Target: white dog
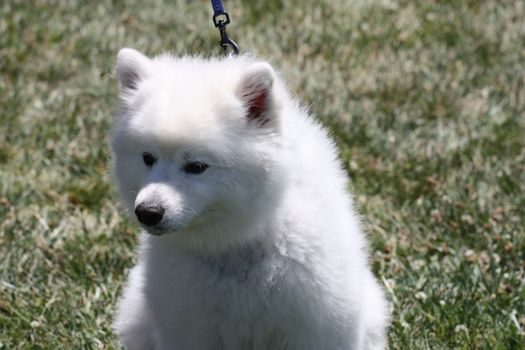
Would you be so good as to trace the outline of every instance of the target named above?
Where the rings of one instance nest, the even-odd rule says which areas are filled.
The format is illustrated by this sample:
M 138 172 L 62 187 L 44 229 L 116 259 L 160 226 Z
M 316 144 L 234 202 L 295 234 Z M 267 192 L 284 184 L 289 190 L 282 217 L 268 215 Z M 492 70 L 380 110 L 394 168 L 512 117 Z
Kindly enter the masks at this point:
M 367 264 L 366 242 L 346 187 L 347 178 L 338 161 L 336 148 L 326 133 L 290 95 L 270 65 L 245 56 L 224 59 L 180 58 L 164 55 L 151 59 L 132 49 L 123 49 L 118 53 L 117 68 L 122 104 L 112 135 L 115 173 L 123 203 L 134 215 L 145 232 L 141 237 L 138 264 L 132 269 L 118 311 L 114 327 L 127 349 L 262 349 L 301 349 L 320 350 L 343 349 L 383 349 L 386 343 L 387 303 Z

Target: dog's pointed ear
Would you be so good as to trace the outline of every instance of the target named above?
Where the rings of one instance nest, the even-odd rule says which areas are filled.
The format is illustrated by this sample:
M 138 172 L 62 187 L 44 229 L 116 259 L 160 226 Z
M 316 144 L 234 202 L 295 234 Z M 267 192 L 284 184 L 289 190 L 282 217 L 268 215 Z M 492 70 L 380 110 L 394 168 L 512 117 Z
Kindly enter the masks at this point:
M 116 71 L 120 87 L 122 92 L 137 90 L 139 83 L 145 79 L 149 74 L 151 60 L 141 53 L 133 49 L 128 48 L 124 48 L 119 51 L 117 58 Z
M 274 73 L 273 69 L 268 63 L 260 62 L 250 66 L 242 76 L 236 90 L 236 95 L 245 105 L 247 111 L 246 115 L 248 119 L 258 122 L 261 126 L 274 119 L 274 99 L 272 90 L 274 79 Z

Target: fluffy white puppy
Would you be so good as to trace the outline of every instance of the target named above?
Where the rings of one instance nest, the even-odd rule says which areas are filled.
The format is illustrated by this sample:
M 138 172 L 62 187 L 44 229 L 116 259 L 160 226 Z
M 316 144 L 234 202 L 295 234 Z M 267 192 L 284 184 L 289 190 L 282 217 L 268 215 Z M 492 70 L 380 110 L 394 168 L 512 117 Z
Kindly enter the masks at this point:
M 384 349 L 388 316 L 387 303 L 367 263 L 366 241 L 346 188 L 347 178 L 338 161 L 336 148 L 326 133 L 290 95 L 270 65 L 246 56 L 226 59 L 207 59 L 164 55 L 151 59 L 132 49 L 121 49 L 116 60 L 122 104 L 112 134 L 115 173 L 122 201 L 143 228 L 138 256 L 138 264 L 132 269 L 119 306 L 114 326 L 123 344 L 129 349 L 302 349 L 320 350 L 343 349 Z

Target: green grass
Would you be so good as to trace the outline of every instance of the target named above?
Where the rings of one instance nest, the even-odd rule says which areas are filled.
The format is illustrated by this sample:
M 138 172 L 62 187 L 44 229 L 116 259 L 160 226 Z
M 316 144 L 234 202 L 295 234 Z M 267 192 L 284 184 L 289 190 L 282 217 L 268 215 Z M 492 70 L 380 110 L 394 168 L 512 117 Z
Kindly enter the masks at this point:
M 374 271 L 383 282 L 394 307 L 389 335 L 390 349 L 525 349 L 525 50 L 524 29 L 525 7 L 522 1 L 370 1 L 328 0 L 306 3 L 295 0 L 260 1 L 225 1 L 233 21 L 228 30 L 244 51 L 251 51 L 267 59 L 282 71 L 291 88 L 334 134 L 341 150 L 341 156 L 352 181 L 350 185 L 370 236 Z M 217 30 L 211 26 L 209 2 L 155 1 L 78 2 L 10 1 L 0 5 L 0 349 L 82 349 L 119 347 L 110 328 L 113 309 L 128 268 L 133 264 L 137 230 L 121 215 L 108 174 L 107 130 L 116 107 L 116 83 L 111 79 L 117 50 L 127 45 L 153 55 L 163 51 L 219 53 Z

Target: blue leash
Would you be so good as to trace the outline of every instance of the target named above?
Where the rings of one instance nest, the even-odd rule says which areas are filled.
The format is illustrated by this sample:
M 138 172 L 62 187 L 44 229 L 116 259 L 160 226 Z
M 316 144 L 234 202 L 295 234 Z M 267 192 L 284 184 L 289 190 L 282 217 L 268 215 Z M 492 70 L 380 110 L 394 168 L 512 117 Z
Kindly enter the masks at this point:
M 240 52 L 237 44 L 233 40 L 229 38 L 226 32 L 226 27 L 230 22 L 230 18 L 228 14 L 224 9 L 224 6 L 221 0 L 211 0 L 212 7 L 214 12 L 213 18 L 213 22 L 215 27 L 219 28 L 220 34 L 220 44 L 226 56 L 236 55 Z

